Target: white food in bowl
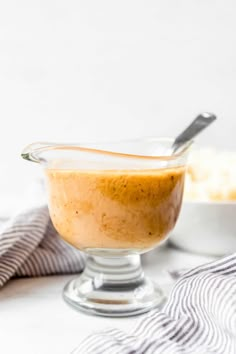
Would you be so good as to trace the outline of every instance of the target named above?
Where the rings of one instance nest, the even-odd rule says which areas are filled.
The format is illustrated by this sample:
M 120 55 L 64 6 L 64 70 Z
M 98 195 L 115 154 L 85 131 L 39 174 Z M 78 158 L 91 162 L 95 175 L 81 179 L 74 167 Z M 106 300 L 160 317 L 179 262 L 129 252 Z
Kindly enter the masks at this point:
M 210 149 L 203 149 L 192 153 L 186 179 L 185 193 L 184 200 L 180 216 L 176 226 L 170 238 L 171 243 L 179 247 L 188 251 L 217 256 L 228 254 L 236 251 L 236 154 L 228 152 L 220 152 Z
M 206 201 L 229 201 L 236 200 L 236 153 L 223 151 L 219 152 L 212 149 L 200 149 L 195 151 L 191 154 L 186 177 L 185 194 L 185 200 Z

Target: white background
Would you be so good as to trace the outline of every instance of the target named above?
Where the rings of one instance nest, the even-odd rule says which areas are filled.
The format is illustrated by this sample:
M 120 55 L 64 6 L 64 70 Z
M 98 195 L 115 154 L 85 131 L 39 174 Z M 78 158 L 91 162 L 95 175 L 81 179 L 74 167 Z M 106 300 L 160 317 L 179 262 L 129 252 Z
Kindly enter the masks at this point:
M 190 121 L 200 111 L 207 110 L 215 112 L 219 117 L 219 121 L 206 132 L 199 140 L 204 143 L 209 139 L 210 143 L 235 149 L 236 107 L 236 2 L 232 0 L 121 0 L 117 1 L 91 0 L 81 1 L 41 0 L 1 1 L 0 6 L 0 158 L 0 196 L 19 196 L 38 171 L 38 166 L 21 160 L 20 155 L 22 149 L 26 144 L 36 141 L 64 141 L 99 140 L 147 135 L 174 135 Z

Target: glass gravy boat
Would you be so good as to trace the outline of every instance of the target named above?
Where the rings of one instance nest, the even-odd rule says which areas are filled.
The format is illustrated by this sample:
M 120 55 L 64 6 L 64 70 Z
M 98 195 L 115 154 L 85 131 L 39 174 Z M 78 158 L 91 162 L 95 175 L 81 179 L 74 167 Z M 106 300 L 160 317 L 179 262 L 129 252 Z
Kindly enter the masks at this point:
M 68 303 L 78 309 L 94 314 L 106 316 L 127 316 L 143 313 L 162 303 L 165 295 L 158 285 L 145 276 L 140 261 L 140 254 L 144 253 L 161 244 L 175 225 L 181 208 L 188 151 L 187 147 L 181 154 L 167 155 L 173 139 L 146 138 L 112 143 L 87 144 L 83 146 L 71 144 L 38 143 L 27 146 L 22 153 L 22 158 L 39 163 L 43 166 L 46 180 L 49 212 L 54 226 L 63 239 L 70 244 L 88 255 L 86 267 L 81 275 L 67 284 L 64 289 L 63 296 Z

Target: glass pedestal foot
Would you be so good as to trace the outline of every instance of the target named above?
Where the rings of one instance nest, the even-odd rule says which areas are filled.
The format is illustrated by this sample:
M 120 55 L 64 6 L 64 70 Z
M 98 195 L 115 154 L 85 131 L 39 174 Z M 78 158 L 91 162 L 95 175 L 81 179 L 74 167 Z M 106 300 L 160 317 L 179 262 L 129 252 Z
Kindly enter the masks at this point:
M 120 258 L 116 257 L 112 258 L 106 257 L 89 257 L 84 271 L 79 277 L 69 282 L 64 288 L 63 295 L 65 301 L 75 308 L 92 314 L 113 317 L 123 317 L 141 314 L 150 310 L 160 305 L 165 301 L 165 297 L 161 289 L 153 282 L 149 279 L 145 277 L 141 265 L 140 256 L 136 255 L 124 256 Z

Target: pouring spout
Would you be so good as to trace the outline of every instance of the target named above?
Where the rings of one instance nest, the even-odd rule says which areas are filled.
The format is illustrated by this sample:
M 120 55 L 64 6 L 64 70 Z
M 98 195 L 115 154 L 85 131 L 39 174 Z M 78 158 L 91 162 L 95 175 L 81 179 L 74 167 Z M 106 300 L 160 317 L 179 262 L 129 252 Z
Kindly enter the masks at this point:
M 26 146 L 23 150 L 21 154 L 21 157 L 26 160 L 33 162 L 39 163 L 41 162 L 41 158 L 39 158 L 40 153 L 42 152 L 50 149 L 53 148 L 59 144 L 43 142 L 37 142 Z

